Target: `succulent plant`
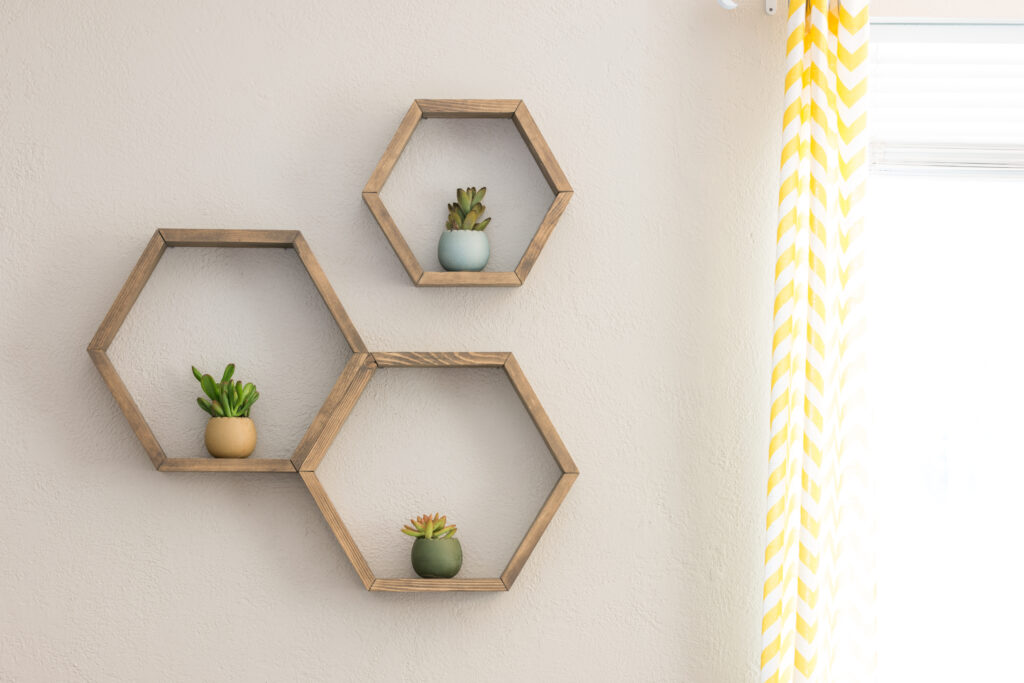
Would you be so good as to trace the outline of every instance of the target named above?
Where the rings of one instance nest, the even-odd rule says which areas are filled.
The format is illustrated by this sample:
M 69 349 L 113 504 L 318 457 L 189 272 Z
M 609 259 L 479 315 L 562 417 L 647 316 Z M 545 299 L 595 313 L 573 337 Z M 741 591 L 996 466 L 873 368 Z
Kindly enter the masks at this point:
M 406 534 L 415 538 L 438 539 L 446 539 L 452 537 L 457 529 L 455 524 L 447 525 L 446 520 L 446 516 L 441 516 L 436 513 L 432 516 L 428 515 L 422 515 L 415 519 L 410 520 L 412 526 L 404 525 L 401 531 Z
M 252 405 L 259 397 L 259 393 L 251 382 L 244 384 L 240 381 L 231 382 L 236 365 L 230 363 L 226 367 L 219 383 L 215 382 L 211 375 L 202 373 L 193 365 L 192 372 L 201 385 L 203 391 L 210 400 L 200 397 L 196 400 L 202 409 L 214 417 L 248 417 Z
M 481 221 L 486 208 L 481 202 L 486 192 L 486 187 L 480 189 L 472 188 L 457 189 L 457 202 L 448 205 L 449 214 L 446 224 L 446 230 L 472 230 L 481 231 L 485 229 L 490 221 L 490 217 Z

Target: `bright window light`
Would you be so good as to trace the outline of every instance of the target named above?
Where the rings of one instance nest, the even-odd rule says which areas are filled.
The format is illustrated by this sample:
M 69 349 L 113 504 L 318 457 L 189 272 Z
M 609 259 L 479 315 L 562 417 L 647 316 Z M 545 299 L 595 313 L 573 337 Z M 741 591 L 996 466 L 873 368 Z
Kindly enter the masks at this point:
M 871 439 L 877 467 L 880 670 L 886 683 L 913 681 L 999 681 L 1018 668 L 1024 604 L 1024 434 L 1024 218 L 1021 211 L 1024 179 L 995 182 L 979 178 L 890 176 L 872 180 L 871 239 L 867 276 L 871 332 L 869 336 L 870 398 L 873 416 Z
M 871 117 L 874 142 L 868 209 L 868 351 L 872 449 L 877 467 L 879 675 L 882 683 L 1022 680 L 1019 651 L 1024 610 L 1024 416 L 1024 44 L 1022 27 L 903 24 L 874 32 Z

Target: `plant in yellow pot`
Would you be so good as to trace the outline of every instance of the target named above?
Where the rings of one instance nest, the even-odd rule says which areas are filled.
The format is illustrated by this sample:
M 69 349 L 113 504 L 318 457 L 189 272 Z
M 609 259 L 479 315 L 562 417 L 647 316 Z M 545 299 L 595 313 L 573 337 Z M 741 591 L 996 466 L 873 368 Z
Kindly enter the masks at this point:
M 202 397 L 197 398 L 198 405 L 211 416 L 205 431 L 205 445 L 211 455 L 218 458 L 246 458 L 254 451 L 257 438 L 255 426 L 249 415 L 252 405 L 259 397 L 259 393 L 253 384 L 231 380 L 236 366 L 232 363 L 226 366 L 220 382 L 215 382 L 210 374 L 203 374 L 193 365 L 192 370 L 209 400 Z

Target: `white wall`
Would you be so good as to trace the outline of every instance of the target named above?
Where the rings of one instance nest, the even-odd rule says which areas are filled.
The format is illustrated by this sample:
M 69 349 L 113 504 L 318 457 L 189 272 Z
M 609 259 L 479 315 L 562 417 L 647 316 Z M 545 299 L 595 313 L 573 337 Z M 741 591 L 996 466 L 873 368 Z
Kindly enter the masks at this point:
M 25 0 L 0 4 L 0 429 L 0 678 L 18 680 L 148 680 L 753 681 L 759 661 L 770 317 L 784 25 L 752 2 L 729 14 L 709 0 L 518 2 L 61 3 Z M 506 594 L 388 595 L 366 593 L 297 476 L 166 474 L 155 472 L 84 352 L 85 346 L 155 227 L 301 228 L 370 348 L 381 350 L 514 350 L 583 473 L 511 592 Z M 359 192 L 414 97 L 524 97 L 577 192 L 524 288 L 516 289 L 415 289 L 362 203 Z M 325 463 L 325 477 L 381 571 L 401 571 L 408 541 L 396 532 L 405 516 L 437 507 L 460 514 L 470 576 L 493 571 L 494 554 L 508 551 L 554 475 L 507 385 L 470 372 L 464 394 L 449 376 L 389 374 L 376 379 Z M 216 367 L 231 359 L 260 384 L 261 458 L 289 448 L 332 383 L 345 352 L 293 256 L 287 253 L 169 251 L 111 352 L 172 455 L 195 455 L 203 422 L 188 364 Z M 540 178 L 509 129 L 427 122 L 386 192 L 423 261 L 429 261 L 449 190 L 466 183 L 491 186 L 496 260 L 503 266 L 527 238 L 524 226 L 543 206 Z M 412 399 L 432 396 L 437 403 L 418 413 Z

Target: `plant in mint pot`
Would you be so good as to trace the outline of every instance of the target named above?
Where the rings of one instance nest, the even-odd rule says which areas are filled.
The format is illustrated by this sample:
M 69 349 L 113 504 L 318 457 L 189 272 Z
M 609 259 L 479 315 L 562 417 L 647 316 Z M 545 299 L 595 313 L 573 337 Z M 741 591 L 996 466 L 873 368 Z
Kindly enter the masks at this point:
M 411 521 L 412 526 L 406 525 L 402 528 L 402 532 L 415 538 L 411 553 L 411 560 L 414 571 L 422 578 L 452 578 L 460 571 L 462 563 L 462 549 L 459 540 L 454 537 L 456 525 L 447 525 L 446 516 L 432 515 L 423 515 Z
M 254 451 L 257 437 L 254 423 L 249 416 L 252 405 L 260 396 L 253 384 L 231 380 L 236 366 L 232 363 L 227 365 L 219 383 L 208 374 L 203 374 L 193 365 L 192 371 L 209 400 L 202 397 L 197 398 L 198 405 L 211 416 L 205 431 L 205 445 L 211 456 L 219 458 L 246 458 Z
M 486 208 L 481 202 L 486 192 L 486 187 L 480 189 L 472 188 L 457 189 L 457 202 L 448 205 L 449 215 L 438 245 L 438 258 L 442 267 L 449 271 L 481 271 L 487 264 L 490 254 L 489 238 L 484 231 L 491 219 L 482 219 Z

